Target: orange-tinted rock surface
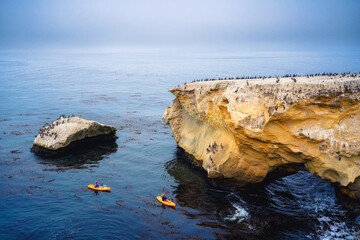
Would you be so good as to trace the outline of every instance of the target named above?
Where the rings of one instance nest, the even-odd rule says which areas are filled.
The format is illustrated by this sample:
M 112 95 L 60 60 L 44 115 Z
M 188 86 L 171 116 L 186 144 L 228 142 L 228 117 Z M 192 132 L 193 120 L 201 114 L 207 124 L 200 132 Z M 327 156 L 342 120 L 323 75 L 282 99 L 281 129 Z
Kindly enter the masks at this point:
M 360 75 L 352 75 L 325 76 L 311 77 L 296 77 L 296 80 L 290 78 L 272 79 L 227 80 L 190 83 L 170 90 L 175 96 L 172 106 L 167 108 L 162 119 L 170 126 L 177 144 L 187 153 L 193 156 L 208 173 L 208 177 L 213 178 L 223 177 L 236 179 L 241 183 L 260 183 L 270 176 L 275 177 L 293 173 L 299 170 L 307 170 L 315 175 L 332 182 L 344 193 L 354 199 L 360 199 L 360 137 Z

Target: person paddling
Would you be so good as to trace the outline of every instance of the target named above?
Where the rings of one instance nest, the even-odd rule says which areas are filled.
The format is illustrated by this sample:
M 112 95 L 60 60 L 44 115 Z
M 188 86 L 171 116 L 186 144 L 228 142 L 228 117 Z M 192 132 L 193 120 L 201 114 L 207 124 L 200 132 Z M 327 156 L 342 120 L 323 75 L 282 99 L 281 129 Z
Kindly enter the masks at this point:
M 96 180 L 95 183 L 94 187 L 97 188 L 99 187 L 98 182 Z
M 177 205 L 173 202 L 164 195 L 166 194 L 161 194 L 161 196 L 157 196 L 156 199 L 163 204 L 169 206 L 174 207 Z
M 168 201 L 167 196 L 166 198 L 165 194 L 162 194 L 161 197 L 162 197 L 162 201 Z

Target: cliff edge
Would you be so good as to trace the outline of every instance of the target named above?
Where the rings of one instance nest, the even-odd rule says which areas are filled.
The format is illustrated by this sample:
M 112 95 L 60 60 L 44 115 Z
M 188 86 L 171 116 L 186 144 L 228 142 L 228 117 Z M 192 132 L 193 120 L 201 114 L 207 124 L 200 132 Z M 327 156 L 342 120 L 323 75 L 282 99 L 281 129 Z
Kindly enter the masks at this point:
M 170 90 L 175 96 L 172 106 L 168 107 L 163 116 L 163 120 L 169 124 L 178 145 L 187 153 L 193 156 L 197 165 L 206 170 L 209 178 L 232 178 L 243 184 L 252 183 L 258 183 L 295 173 L 300 170 L 306 170 L 315 175 L 334 183 L 341 192 L 353 199 L 360 200 L 360 74 L 346 75 L 286 78 L 255 79 L 211 81 L 190 83 Z

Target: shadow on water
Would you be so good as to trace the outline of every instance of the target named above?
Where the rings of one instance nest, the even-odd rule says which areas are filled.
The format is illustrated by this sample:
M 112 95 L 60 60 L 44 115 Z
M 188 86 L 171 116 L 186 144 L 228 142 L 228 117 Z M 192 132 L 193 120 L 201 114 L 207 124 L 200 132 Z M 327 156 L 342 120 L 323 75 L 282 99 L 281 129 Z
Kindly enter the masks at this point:
M 88 168 L 89 166 L 94 167 L 99 161 L 116 152 L 118 148 L 118 146 L 115 139 L 111 140 L 102 142 L 93 142 L 87 143 L 78 148 L 72 150 L 69 154 L 59 157 L 55 158 L 51 157 L 43 157 L 36 155 L 40 164 L 58 167 L 56 170 L 64 170 L 75 169 Z
M 317 239 L 327 234 L 332 234 L 334 228 L 338 228 L 336 237 L 343 236 L 353 229 L 350 225 L 339 226 L 337 222 L 352 222 L 347 213 L 337 201 L 331 184 L 316 177 L 307 172 L 302 172 L 279 179 L 267 185 L 256 185 L 245 187 L 239 187 L 230 181 L 226 184 L 226 179 L 208 179 L 206 172 L 192 166 L 180 154 L 176 158 L 166 163 L 165 168 L 169 175 L 173 177 L 177 184 L 173 192 L 176 202 L 187 217 L 196 220 L 198 225 L 211 230 L 216 238 L 227 239 L 239 238 L 244 239 L 291 239 L 297 236 L 307 236 L 307 239 Z

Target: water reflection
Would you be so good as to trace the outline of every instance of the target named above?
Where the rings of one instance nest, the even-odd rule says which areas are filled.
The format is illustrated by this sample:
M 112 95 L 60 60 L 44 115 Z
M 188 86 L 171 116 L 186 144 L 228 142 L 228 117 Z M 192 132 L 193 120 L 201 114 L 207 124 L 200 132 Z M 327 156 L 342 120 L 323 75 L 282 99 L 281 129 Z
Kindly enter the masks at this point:
M 100 142 L 94 143 L 88 143 L 76 149 L 72 150 L 72 152 L 67 155 L 61 157 L 55 158 L 49 158 L 37 156 L 38 162 L 45 165 L 51 166 L 55 166 L 57 169 L 48 169 L 48 171 L 57 170 L 55 171 L 61 170 L 76 169 L 92 167 L 96 167 L 99 161 L 116 152 L 118 147 L 116 140 L 111 140 L 98 143 Z
M 176 204 L 181 207 L 180 210 L 190 219 L 197 219 L 198 221 L 197 225 L 214 229 L 216 229 L 221 232 L 229 227 L 222 221 L 232 209 L 233 207 L 227 199 L 228 192 L 219 190 L 212 187 L 207 180 L 206 174 L 194 168 L 189 164 L 178 158 L 170 161 L 165 164 L 165 168 L 169 175 L 173 177 L 177 183 L 176 189 L 173 192 Z

